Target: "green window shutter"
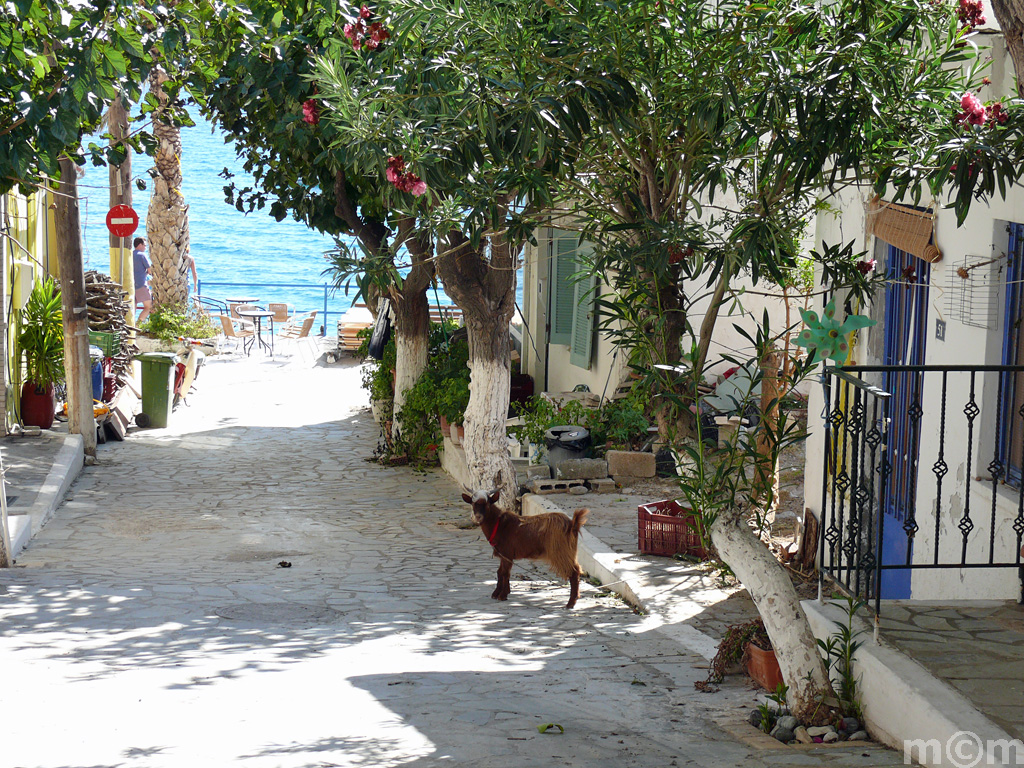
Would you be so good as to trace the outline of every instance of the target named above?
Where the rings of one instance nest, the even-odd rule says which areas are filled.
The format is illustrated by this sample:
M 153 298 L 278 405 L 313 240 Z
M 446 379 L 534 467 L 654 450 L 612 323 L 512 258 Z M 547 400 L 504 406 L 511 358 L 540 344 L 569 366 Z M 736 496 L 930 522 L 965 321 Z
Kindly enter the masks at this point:
M 571 344 L 575 303 L 575 287 L 571 279 L 577 270 L 576 257 L 577 236 L 572 233 L 559 230 L 552 230 L 552 248 L 550 298 L 550 343 L 567 345 Z
M 570 361 L 572 365 L 587 369 L 591 367 L 594 331 L 595 327 L 596 289 L 596 277 L 592 275 L 585 279 L 575 283 L 575 292 Z

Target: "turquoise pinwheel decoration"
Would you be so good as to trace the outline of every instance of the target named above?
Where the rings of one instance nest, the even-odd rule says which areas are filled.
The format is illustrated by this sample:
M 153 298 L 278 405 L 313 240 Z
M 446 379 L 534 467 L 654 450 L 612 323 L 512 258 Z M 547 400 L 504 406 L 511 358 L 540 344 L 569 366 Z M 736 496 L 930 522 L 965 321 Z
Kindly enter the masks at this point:
M 873 325 L 877 322 L 863 315 L 850 315 L 841 323 L 836 320 L 835 299 L 831 299 L 820 319 L 815 312 L 800 308 L 800 312 L 806 327 L 798 336 L 794 343 L 797 346 L 809 348 L 809 363 L 830 359 L 840 363 L 846 360 L 850 349 L 849 338 L 854 331 Z

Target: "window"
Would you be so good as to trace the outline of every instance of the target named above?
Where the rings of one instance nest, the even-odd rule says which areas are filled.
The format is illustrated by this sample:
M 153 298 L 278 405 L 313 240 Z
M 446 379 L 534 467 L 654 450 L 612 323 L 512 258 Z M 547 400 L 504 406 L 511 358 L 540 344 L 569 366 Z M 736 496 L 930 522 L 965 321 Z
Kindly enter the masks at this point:
M 1003 339 L 1003 365 L 1024 365 L 1024 333 L 1021 324 L 1024 307 L 1024 289 L 1021 282 L 1024 278 L 1024 224 L 1009 224 L 1008 261 L 1006 276 L 1006 304 Z M 999 399 L 1001 404 L 1000 432 L 1001 458 L 1006 469 L 1005 480 L 1018 487 L 1021 480 L 1024 457 L 1024 438 L 1021 414 L 1024 407 L 1024 374 L 1011 374 L 1001 376 Z
M 596 278 L 592 274 L 577 280 L 577 276 L 586 266 L 580 257 L 589 250 L 588 244 L 578 245 L 578 235 L 562 230 L 552 230 L 551 247 L 551 287 L 549 343 L 567 345 L 570 349 L 570 364 L 589 370 L 591 363 L 595 318 L 595 295 Z

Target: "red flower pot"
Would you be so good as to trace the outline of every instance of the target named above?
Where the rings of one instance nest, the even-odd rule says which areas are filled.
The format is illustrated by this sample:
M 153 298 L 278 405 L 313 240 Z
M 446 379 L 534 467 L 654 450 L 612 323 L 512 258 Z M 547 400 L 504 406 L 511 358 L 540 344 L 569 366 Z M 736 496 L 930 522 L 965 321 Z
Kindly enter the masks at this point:
M 37 426 L 43 429 L 49 429 L 53 424 L 55 413 L 55 406 L 54 389 L 52 383 L 44 388 L 38 386 L 33 382 L 24 382 L 21 393 L 21 411 L 22 423 L 27 426 Z
M 752 679 L 768 691 L 774 692 L 783 681 L 781 670 L 774 650 L 764 650 L 752 643 L 748 643 L 745 648 L 744 661 L 745 670 Z

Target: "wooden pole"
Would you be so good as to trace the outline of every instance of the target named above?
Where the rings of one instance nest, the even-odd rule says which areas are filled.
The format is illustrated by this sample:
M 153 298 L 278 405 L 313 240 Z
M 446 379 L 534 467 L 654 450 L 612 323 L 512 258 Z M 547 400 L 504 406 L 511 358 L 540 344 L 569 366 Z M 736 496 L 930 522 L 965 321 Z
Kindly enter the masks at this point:
M 65 348 L 65 368 L 70 433 L 83 435 L 85 454 L 92 456 L 96 453 L 96 428 L 93 410 L 91 371 L 89 356 L 88 323 L 77 188 L 77 168 L 71 159 L 64 157 L 59 160 L 61 174 L 60 187 L 55 201 L 58 253 Z
M 6 489 L 3 469 L 2 456 L 0 456 L 0 568 L 6 568 L 11 567 L 12 563 L 11 545 L 6 500 Z M 6 295 L 4 281 L 7 273 L 8 263 L 6 256 L 6 243 L 3 237 L 0 237 L 0 289 L 0 295 Z M 0 361 L 6 360 L 6 338 L 7 334 L 6 323 L 0 322 Z M 6 434 L 6 401 L 0 415 L 0 424 L 3 434 Z M 0 196 L 0 217 L 4 216 L 5 197 Z M 0 300 L 0 305 L 3 309 L 3 317 L 7 316 L 5 302 Z
M 112 232 L 109 237 L 110 259 L 110 274 L 129 294 L 129 306 L 126 322 L 130 325 L 134 325 L 134 286 L 133 263 L 125 260 L 125 238 L 116 236 Z M 128 152 L 123 163 L 119 166 L 110 165 L 108 169 L 109 189 L 109 204 L 111 208 L 117 205 L 133 205 L 133 192 L 131 183 L 132 169 L 132 151 L 128 146 Z M 124 94 L 119 94 L 108 107 L 108 129 L 111 135 L 110 146 L 122 145 L 130 132 L 128 109 Z

